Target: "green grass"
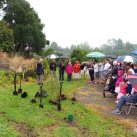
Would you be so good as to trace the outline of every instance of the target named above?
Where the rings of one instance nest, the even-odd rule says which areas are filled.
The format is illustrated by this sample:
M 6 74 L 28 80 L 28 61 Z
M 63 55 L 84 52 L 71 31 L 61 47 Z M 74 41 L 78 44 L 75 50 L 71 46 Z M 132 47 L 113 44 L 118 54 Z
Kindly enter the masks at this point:
M 0 88 L 0 137 L 28 137 L 26 136 L 35 137 L 135 137 L 131 130 L 112 119 L 104 117 L 100 115 L 94 110 L 87 110 L 82 104 L 78 103 L 72 104 L 73 103 L 69 100 L 62 101 L 62 111 L 60 112 L 57 111 L 57 106 L 52 105 L 47 102 L 51 99 L 53 95 L 49 92 L 57 92 L 58 95 L 59 89 L 59 82 L 53 82 L 45 82 L 44 87 L 47 91 L 49 95 L 48 97 L 43 99 L 44 108 L 39 108 L 39 98 L 35 104 L 31 104 L 30 101 L 34 96 L 37 91 L 39 91 L 39 87 L 35 84 L 23 84 L 23 90 L 28 92 L 28 97 L 25 99 L 21 99 L 20 95 L 16 96 L 13 96 L 13 87 L 11 86 L 8 88 Z M 64 80 L 63 87 L 63 93 L 69 95 L 75 91 L 76 93 L 78 88 L 84 86 L 86 83 L 86 79 L 77 81 L 74 80 L 70 82 Z M 69 114 L 74 114 L 74 122 L 72 125 L 67 123 L 66 120 Z

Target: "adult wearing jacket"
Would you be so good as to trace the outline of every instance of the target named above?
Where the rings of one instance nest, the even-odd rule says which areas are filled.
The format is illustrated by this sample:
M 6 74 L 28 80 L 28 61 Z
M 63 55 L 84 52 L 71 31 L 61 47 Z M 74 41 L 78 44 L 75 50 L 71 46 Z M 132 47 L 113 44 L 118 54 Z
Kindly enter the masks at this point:
M 64 81 L 64 75 L 65 67 L 64 60 L 61 60 L 60 64 L 59 65 L 59 79 L 60 81 Z
M 52 60 L 49 66 L 49 68 L 54 77 L 55 79 L 56 77 L 56 65 L 55 60 Z
M 89 71 L 90 78 L 90 82 L 93 82 L 94 80 L 94 66 L 93 62 L 90 61 L 87 66 L 87 67 Z
M 36 70 L 37 76 L 37 80 L 38 84 L 42 84 L 43 83 L 44 73 L 43 63 L 42 65 L 43 61 L 43 60 L 44 59 L 40 58 L 37 64 Z
M 68 62 L 68 65 L 66 66 L 66 70 L 68 81 L 71 81 L 72 77 L 73 67 L 71 63 L 72 62 Z
M 76 61 L 76 62 L 73 66 L 74 78 L 76 79 L 80 79 L 80 66 L 79 61 Z

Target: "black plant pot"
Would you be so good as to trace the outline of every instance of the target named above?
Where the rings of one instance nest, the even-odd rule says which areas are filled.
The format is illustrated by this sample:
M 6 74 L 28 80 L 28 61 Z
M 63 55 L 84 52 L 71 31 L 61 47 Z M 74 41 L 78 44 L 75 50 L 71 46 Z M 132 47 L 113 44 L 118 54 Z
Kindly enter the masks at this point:
M 22 89 L 20 89 L 22 88 L 18 89 L 18 93 L 21 94 L 22 93 Z
M 36 99 L 34 99 L 36 98 L 32 99 L 31 98 L 30 103 L 36 103 Z
M 13 93 L 14 96 L 17 96 L 18 94 L 17 90 L 16 92 L 15 90 Z
M 26 98 L 28 96 L 27 92 L 23 92 L 21 95 L 21 98 Z
M 39 104 L 39 107 L 42 108 L 43 108 L 43 104 Z

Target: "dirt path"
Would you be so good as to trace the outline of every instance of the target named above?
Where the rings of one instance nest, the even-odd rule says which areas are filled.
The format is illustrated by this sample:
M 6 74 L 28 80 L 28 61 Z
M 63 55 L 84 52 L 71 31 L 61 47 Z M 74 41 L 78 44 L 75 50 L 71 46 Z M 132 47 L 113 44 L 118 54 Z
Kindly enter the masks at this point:
M 131 111 L 130 115 L 127 116 L 125 113 L 125 111 L 126 107 L 123 108 L 123 113 L 120 115 L 116 115 L 112 114 L 112 111 L 116 109 L 116 105 L 115 101 L 116 99 L 111 93 L 107 92 L 106 97 L 107 98 L 103 98 L 103 85 L 99 84 L 87 83 L 85 87 L 80 88 L 76 96 L 78 101 L 79 101 L 84 104 L 87 108 L 95 108 L 99 113 L 104 115 L 105 116 L 113 117 L 117 120 L 123 123 L 128 126 L 130 126 L 136 133 L 137 131 L 137 108 L 132 110 Z

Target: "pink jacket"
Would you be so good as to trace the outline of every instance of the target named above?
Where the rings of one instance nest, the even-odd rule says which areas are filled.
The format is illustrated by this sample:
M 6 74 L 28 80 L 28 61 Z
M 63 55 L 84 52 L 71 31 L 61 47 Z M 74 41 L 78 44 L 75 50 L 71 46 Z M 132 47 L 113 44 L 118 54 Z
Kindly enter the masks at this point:
M 122 70 L 118 70 L 118 75 L 117 73 L 118 77 L 115 85 L 117 87 L 119 87 L 120 82 L 123 82 L 124 80 L 123 76 L 124 72 Z
M 72 64 L 68 64 L 66 67 L 66 73 L 68 74 L 72 74 L 73 70 Z

